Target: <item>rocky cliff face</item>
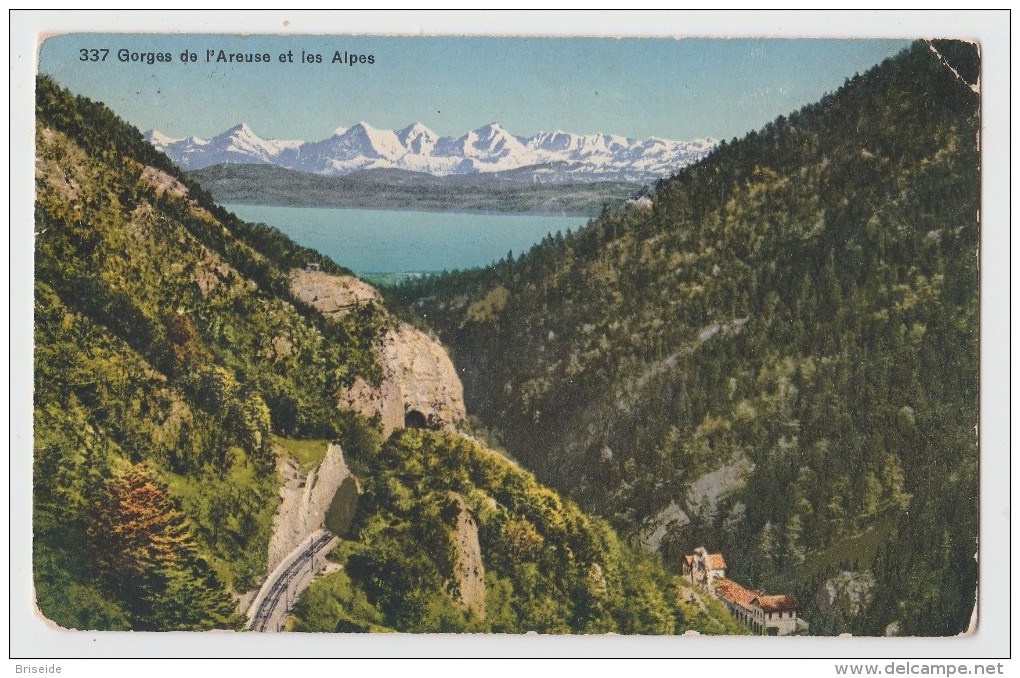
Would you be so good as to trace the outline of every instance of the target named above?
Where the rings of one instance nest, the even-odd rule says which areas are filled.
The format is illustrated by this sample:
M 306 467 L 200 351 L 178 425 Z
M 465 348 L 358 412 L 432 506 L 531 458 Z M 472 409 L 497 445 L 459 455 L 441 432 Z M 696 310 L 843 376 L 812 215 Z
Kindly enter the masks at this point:
M 303 477 L 293 457 L 281 454 L 278 470 L 283 480 L 281 491 L 281 502 L 274 519 L 273 536 L 270 543 L 267 572 L 272 572 L 288 554 L 303 542 L 307 542 L 310 535 L 324 526 L 331 508 L 336 512 L 336 498 L 344 485 L 356 482 L 344 460 L 341 448 L 337 445 L 330 444 L 324 459 L 319 466 Z
M 466 416 L 462 384 L 443 346 L 423 332 L 406 323 L 400 323 L 396 328 L 388 330 L 376 347 L 384 372 L 384 379 L 377 388 L 360 378 L 340 395 L 338 405 L 341 409 L 350 409 L 368 416 L 380 415 L 385 434 L 409 424 L 434 423 L 449 426 Z M 368 284 L 349 276 L 339 276 L 317 271 L 293 270 L 290 275 L 292 291 L 301 299 L 327 315 L 333 316 L 346 313 L 362 304 L 381 301 L 378 292 Z
M 370 285 L 354 277 L 334 275 L 321 271 L 294 269 L 289 274 L 291 288 L 295 295 L 327 316 L 346 313 L 360 304 L 371 302 L 381 303 L 381 298 L 377 290 Z
M 478 530 L 478 524 L 463 497 L 459 493 L 451 492 L 449 497 L 457 504 L 458 512 L 454 536 L 456 544 L 457 561 L 453 571 L 458 584 L 462 604 L 480 619 L 484 619 L 486 611 L 485 605 L 486 591 L 484 578 L 485 574 Z
M 399 413 L 395 412 L 397 401 L 391 398 L 383 418 L 383 423 L 387 431 L 404 426 L 407 418 L 416 411 L 427 420 L 434 420 L 447 426 L 466 417 L 462 385 L 456 371 L 443 346 L 424 333 L 404 322 L 397 328 L 386 333 L 380 347 L 382 361 L 386 376 L 380 390 L 398 394 L 400 406 Z

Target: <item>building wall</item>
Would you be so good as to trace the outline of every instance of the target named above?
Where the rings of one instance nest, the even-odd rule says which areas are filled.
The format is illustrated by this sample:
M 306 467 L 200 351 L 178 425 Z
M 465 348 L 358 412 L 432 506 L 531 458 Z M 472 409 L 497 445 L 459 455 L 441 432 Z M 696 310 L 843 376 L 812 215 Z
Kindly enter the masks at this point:
M 796 613 L 793 611 L 786 611 L 782 612 L 775 612 L 771 613 L 771 620 L 768 612 L 762 612 L 762 622 L 767 633 L 769 628 L 774 628 L 778 629 L 778 635 L 787 635 L 796 631 Z

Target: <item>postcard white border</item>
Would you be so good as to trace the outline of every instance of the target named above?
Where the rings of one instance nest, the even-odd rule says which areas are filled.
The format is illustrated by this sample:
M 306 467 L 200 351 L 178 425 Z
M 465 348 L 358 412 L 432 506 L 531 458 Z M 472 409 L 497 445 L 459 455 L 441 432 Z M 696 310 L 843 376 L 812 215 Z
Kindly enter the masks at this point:
M 1010 238 L 1009 181 L 1009 15 L 1002 12 L 800 12 L 670 11 L 648 12 L 388 12 L 185 11 L 179 12 L 12 11 L 10 17 L 11 76 L 10 87 L 10 399 L 10 657 L 487 657 L 783 657 L 790 658 L 919 657 L 1008 658 L 1011 601 L 1010 530 L 1010 411 L 1005 366 L 1009 365 Z M 31 591 L 31 455 L 33 147 L 33 100 L 37 34 L 83 31 L 108 32 L 437 34 L 758 37 L 953 37 L 979 40 L 982 47 L 983 162 L 982 213 L 981 561 L 979 627 L 970 637 L 941 639 L 824 638 L 588 637 L 379 635 L 334 637 L 264 634 L 160 634 L 67 632 L 51 628 L 33 614 Z

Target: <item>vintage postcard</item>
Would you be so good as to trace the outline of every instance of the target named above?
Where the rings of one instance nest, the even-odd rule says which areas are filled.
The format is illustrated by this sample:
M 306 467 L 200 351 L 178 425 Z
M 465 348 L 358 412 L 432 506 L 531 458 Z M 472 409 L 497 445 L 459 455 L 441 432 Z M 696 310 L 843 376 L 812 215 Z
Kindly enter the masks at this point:
M 968 637 L 979 629 L 981 492 L 980 252 L 987 227 L 982 199 L 983 51 L 979 40 L 920 32 L 892 37 L 395 35 L 337 30 L 326 32 L 61 31 L 38 36 L 35 76 L 31 505 L 33 605 L 45 624 L 78 633 L 231 630 L 248 634 L 573 634 L 666 636 Z

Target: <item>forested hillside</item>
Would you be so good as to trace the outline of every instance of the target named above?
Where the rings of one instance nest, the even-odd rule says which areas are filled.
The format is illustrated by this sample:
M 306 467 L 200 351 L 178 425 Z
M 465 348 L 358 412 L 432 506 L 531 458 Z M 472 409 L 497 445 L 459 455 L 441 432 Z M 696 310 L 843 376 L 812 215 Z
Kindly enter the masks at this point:
M 551 236 L 521 257 L 485 269 L 410 282 L 395 294 L 438 331 L 463 376 L 468 412 L 523 465 L 632 537 L 661 552 L 669 565 L 699 543 L 724 552 L 732 575 L 752 586 L 795 594 L 814 633 L 945 635 L 966 629 L 975 600 L 977 520 L 979 150 L 979 56 L 975 44 L 922 40 L 822 100 L 715 150 L 707 159 L 656 185 L 649 198 L 605 213 L 576 232 Z
M 345 569 L 316 584 L 301 601 L 295 629 L 336 631 L 369 629 L 669 633 L 692 629 L 718 633 L 740 632 L 718 605 L 694 606 L 680 598 L 677 579 L 657 562 L 625 547 L 605 522 L 590 518 L 501 455 L 448 432 L 400 431 L 384 442 L 379 420 L 338 409 L 339 396 L 356 383 L 367 389 L 385 379 L 377 345 L 397 321 L 368 294 L 351 308 L 325 316 L 294 293 L 290 272 L 312 261 L 322 268 L 314 274 L 343 273 L 334 263 L 266 226 L 247 224 L 226 212 L 104 105 L 72 95 L 45 76 L 37 79 L 36 142 L 33 565 L 36 598 L 40 613 L 65 628 L 111 630 L 171 630 L 240 629 L 242 596 L 258 588 L 267 575 L 267 556 L 281 482 L 277 474 L 279 456 L 339 441 L 366 492 L 339 555 Z
M 663 568 L 658 559 L 625 546 L 605 520 L 590 517 L 499 454 L 462 435 L 409 428 L 398 432 L 381 446 L 350 461 L 365 483 L 354 524 L 333 556 L 342 568 L 321 578 L 298 600 L 292 629 L 302 631 L 496 632 L 672 634 L 692 630 L 712 634 L 739 634 L 745 632 L 714 597 L 693 591 L 690 584 Z
M 246 592 L 262 582 L 278 484 L 270 432 L 307 437 L 340 437 L 366 423 L 336 410 L 334 391 L 359 377 L 376 382 L 382 374 L 370 344 L 391 319 L 380 307 L 366 306 L 363 312 L 330 322 L 289 294 L 286 270 L 312 260 L 335 272 L 337 266 L 265 227 L 244 224 L 217 207 L 205 194 L 186 184 L 182 173 L 104 106 L 69 94 L 44 77 L 37 82 L 37 169 L 35 291 L 35 571 L 38 602 L 43 613 L 62 625 L 81 628 L 187 629 L 237 626 L 236 605 L 226 591 Z

